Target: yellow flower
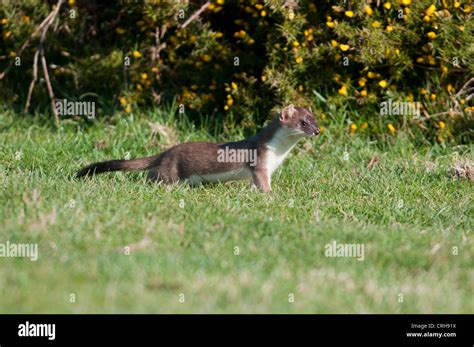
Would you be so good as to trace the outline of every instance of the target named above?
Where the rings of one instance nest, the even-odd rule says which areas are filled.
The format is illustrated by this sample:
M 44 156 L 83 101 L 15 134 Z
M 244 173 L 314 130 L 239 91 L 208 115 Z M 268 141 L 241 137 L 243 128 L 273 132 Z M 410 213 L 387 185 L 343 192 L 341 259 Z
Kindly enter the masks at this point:
M 246 34 L 247 33 L 243 30 L 241 30 L 239 31 L 234 33 L 234 37 L 239 38 L 243 38 Z
M 433 39 L 437 38 L 436 37 L 436 33 L 435 33 L 431 31 L 427 33 L 428 38 Z
M 297 61 L 295 62 L 299 64 L 302 63 L 303 59 L 302 57 L 297 57 L 295 60 Z
M 262 75 L 261 78 L 262 82 L 265 82 L 267 79 L 268 78 L 264 75 Z
M 393 31 L 393 26 L 389 25 L 386 27 L 387 32 L 388 31 L 389 32 Z
M 340 43 L 339 48 L 343 51 L 347 51 L 350 47 L 349 45 L 341 44 Z
M 452 94 L 451 93 L 455 90 L 454 89 L 451 83 L 449 83 L 447 87 L 448 93 Z
M 130 113 L 132 110 L 132 108 L 130 104 L 127 104 L 125 108 L 125 112 L 128 113 Z
M 430 16 L 435 12 L 436 8 L 437 7 L 433 4 L 432 3 L 426 11 L 426 15 Z
M 364 78 L 360 78 L 358 82 L 359 86 L 364 87 L 366 85 L 366 81 L 368 81 Z
M 220 5 L 224 5 L 225 1 L 226 0 L 217 0 L 217 4 Z
M 303 85 L 299 85 L 298 88 L 298 89 L 300 92 L 304 91 L 304 89 Z
M 434 101 L 435 101 L 437 96 L 435 95 L 437 94 L 431 94 L 430 97 L 431 100 Z
M 147 73 L 142 73 L 141 72 L 140 77 L 142 80 L 146 80 L 148 76 Z
M 255 4 L 255 7 L 259 10 L 263 9 L 265 7 L 261 4 Z
M 227 104 L 229 107 L 233 105 L 233 101 L 234 102 L 232 98 L 228 98 L 227 100 Z
M 214 10 L 215 9 L 215 5 L 211 3 L 211 4 L 208 5 L 208 9 L 210 10 Z
M 293 43 L 294 48 L 295 47 L 298 47 L 299 45 L 299 43 L 296 39 Z
M 0 22 L 2 25 L 6 25 L 8 23 L 8 19 L 4 18 L 0 21 Z
M 136 87 L 138 91 L 142 91 L 142 87 L 141 84 L 137 84 Z
M 138 58 L 140 58 L 142 56 L 140 52 L 136 50 L 132 52 L 133 56 L 133 57 Z
M 152 72 L 157 73 L 158 73 L 158 69 L 155 65 L 155 67 L 152 67 L 151 70 Z
M 431 20 L 429 16 L 425 15 L 423 18 L 423 21 L 427 22 L 431 22 L 429 21 Z
M 406 6 L 410 5 L 411 4 L 411 0 L 402 0 L 402 4 Z
M 76 0 L 69 0 L 68 3 L 70 6 L 74 6 L 76 4 Z
M 380 87 L 385 88 L 388 84 L 386 80 L 382 80 L 378 83 Z
M 23 20 L 25 23 L 29 23 L 30 21 L 30 17 L 28 16 L 23 16 Z
M 461 4 L 459 3 L 461 2 L 455 1 L 454 4 L 454 8 L 459 8 Z
M 339 95 L 343 95 L 343 96 L 347 95 L 347 88 L 344 84 L 338 91 Z
M 394 126 L 393 126 L 390 122 L 387 126 L 390 132 L 390 133 L 395 134 L 396 130 Z
M 8 39 L 12 34 L 12 32 L 10 31 L 5 31 L 3 35 L 4 39 Z
M 326 22 L 326 25 L 331 28 L 334 28 L 335 24 L 334 26 L 334 22 Z
M 357 125 L 353 123 L 354 124 L 351 124 L 350 128 L 352 133 L 356 133 L 355 132 L 357 129 Z
M 367 75 L 369 79 L 370 78 L 371 79 L 379 77 L 378 76 L 378 74 L 373 72 L 369 71 Z
M 379 21 L 375 21 L 371 23 L 372 27 L 377 28 L 378 28 L 382 25 L 381 24 Z
M 238 88 L 237 84 L 235 82 L 231 82 L 231 86 L 233 90 L 237 90 Z
M 445 127 L 445 123 L 443 121 L 439 121 L 439 127 L 440 129 L 444 129 Z
M 264 17 L 265 17 L 267 13 L 266 12 L 265 10 L 262 10 L 260 13 L 261 16 Z
M 389 2 L 385 2 L 387 3 L 384 3 L 383 7 L 384 5 L 384 9 L 385 7 L 388 11 L 391 7 L 391 3 Z
M 345 15 L 350 18 L 354 17 L 354 12 L 350 10 L 346 11 L 345 10 Z
M 227 105 L 225 105 L 224 108 L 225 111 L 228 111 L 229 110 L 229 106 Z
M 127 30 L 120 27 L 117 27 L 115 30 L 115 32 L 119 35 L 123 35 L 126 31 Z
M 337 47 L 338 43 L 336 40 L 331 40 L 331 44 L 333 47 Z
M 361 94 L 362 97 L 366 97 L 367 95 L 367 90 L 365 89 L 363 90 L 362 90 L 360 94 Z
M 360 127 L 361 130 L 365 130 L 368 126 L 368 122 L 363 122 Z
M 212 59 L 212 57 L 210 55 L 206 54 L 201 58 L 206 62 L 210 62 Z
M 122 106 L 127 104 L 127 100 L 125 96 L 124 98 L 123 96 L 119 98 L 119 101 Z
M 365 7 L 365 11 L 368 16 L 371 16 L 373 13 L 373 11 L 369 5 L 366 5 Z

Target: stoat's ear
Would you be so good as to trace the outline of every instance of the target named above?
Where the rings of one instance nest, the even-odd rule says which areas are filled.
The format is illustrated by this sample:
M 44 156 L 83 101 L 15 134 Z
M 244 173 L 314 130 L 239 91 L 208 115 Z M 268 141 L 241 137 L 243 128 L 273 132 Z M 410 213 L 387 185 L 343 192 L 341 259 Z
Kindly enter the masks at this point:
M 282 110 L 280 117 L 280 121 L 281 121 L 285 122 L 290 120 L 296 113 L 297 112 L 294 106 L 293 105 L 289 105 Z

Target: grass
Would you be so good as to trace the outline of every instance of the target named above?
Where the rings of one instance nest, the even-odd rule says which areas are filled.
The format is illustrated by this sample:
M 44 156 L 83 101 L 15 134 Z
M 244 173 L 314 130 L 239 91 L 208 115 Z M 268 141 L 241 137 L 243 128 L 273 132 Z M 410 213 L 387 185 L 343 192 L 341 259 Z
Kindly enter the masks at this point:
M 299 145 L 273 178 L 273 194 L 264 195 L 250 189 L 246 182 L 193 188 L 182 185 L 170 187 L 145 183 L 143 173 L 101 175 L 89 180 L 76 181 L 70 177 L 81 166 L 92 161 L 123 157 L 129 152 L 132 157 L 154 154 L 166 147 L 164 129 L 172 129 L 180 141 L 217 140 L 204 130 L 182 123 L 176 125 L 171 112 L 155 111 L 139 117 L 115 117 L 108 122 L 97 121 L 91 126 L 64 121 L 60 130 L 55 130 L 40 119 L 19 119 L 5 111 L 0 117 L 0 179 L 1 185 L 0 242 L 39 243 L 39 259 L 35 262 L 22 258 L 0 258 L 0 307 L 2 313 L 291 313 L 464 313 L 474 312 L 473 241 L 472 181 L 453 178 L 449 170 L 456 158 L 473 159 L 473 146 L 436 146 L 416 148 L 400 134 L 388 144 L 376 143 L 359 136 L 351 136 L 329 128 L 318 138 Z M 365 259 L 325 257 L 325 245 L 332 242 L 365 244 Z M 154 135 L 148 122 L 159 122 L 167 126 Z M 376 154 L 379 163 L 369 170 L 367 163 Z M 124 254 L 125 246 L 131 246 L 131 255 Z

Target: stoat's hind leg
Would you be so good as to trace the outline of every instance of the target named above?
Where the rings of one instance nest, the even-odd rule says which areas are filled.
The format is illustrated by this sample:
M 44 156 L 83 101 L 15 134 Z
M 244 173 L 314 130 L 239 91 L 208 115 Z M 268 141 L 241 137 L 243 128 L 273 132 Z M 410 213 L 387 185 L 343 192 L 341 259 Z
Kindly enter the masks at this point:
M 159 167 L 154 167 L 148 171 L 148 178 L 149 180 L 157 183 L 162 182 L 166 184 L 171 184 L 176 183 L 180 180 L 179 179 L 178 175 L 172 172 L 168 171 L 162 170 L 161 171 Z
M 156 183 L 159 183 L 161 180 L 158 175 L 157 169 L 153 168 L 148 171 L 148 180 L 152 181 Z

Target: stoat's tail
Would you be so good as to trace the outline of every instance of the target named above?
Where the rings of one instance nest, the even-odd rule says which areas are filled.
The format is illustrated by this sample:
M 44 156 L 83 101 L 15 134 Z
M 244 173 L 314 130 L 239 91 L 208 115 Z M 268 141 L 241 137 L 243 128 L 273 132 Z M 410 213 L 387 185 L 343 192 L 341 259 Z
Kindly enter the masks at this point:
M 154 166 L 158 159 L 159 155 L 154 156 L 141 158 L 130 160 L 113 160 L 95 163 L 89 165 L 80 170 L 76 175 L 76 178 L 107 172 L 118 171 L 129 171 L 142 170 L 150 168 Z

